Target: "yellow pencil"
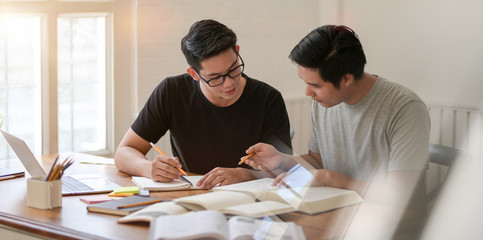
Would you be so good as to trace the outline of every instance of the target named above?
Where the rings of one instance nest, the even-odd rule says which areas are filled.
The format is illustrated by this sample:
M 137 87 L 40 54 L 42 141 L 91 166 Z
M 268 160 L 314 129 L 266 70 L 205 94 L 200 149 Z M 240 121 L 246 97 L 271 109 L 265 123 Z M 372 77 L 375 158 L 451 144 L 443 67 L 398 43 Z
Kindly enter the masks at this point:
M 52 174 L 48 180 L 49 181 L 57 180 L 57 177 L 60 172 L 60 165 L 55 165 L 53 170 L 52 173 Z
M 164 152 L 151 142 L 150 141 L 150 145 L 154 148 L 161 154 L 164 156 L 167 156 Z M 178 169 L 183 175 L 187 175 L 187 174 L 183 169 L 179 168 Z
M 254 153 L 252 153 L 248 155 L 241 159 L 241 161 L 237 164 L 239 165 L 243 164 L 247 159 L 254 155 Z

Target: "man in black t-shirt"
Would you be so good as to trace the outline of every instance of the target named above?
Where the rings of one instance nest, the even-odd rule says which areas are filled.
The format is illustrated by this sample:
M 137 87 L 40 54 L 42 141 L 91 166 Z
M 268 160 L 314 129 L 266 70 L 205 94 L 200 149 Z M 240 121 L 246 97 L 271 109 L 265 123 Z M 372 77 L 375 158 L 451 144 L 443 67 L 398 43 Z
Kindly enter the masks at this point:
M 244 165 L 238 166 L 239 161 L 248 147 L 258 142 L 264 142 L 273 145 L 280 151 L 291 154 L 291 142 L 289 132 L 289 120 L 281 93 L 267 84 L 251 78 L 243 73 L 245 65 L 240 53 L 235 33 L 224 25 L 213 20 L 202 20 L 194 24 L 181 42 L 181 48 L 189 65 L 185 74 L 166 78 L 157 86 L 134 122 L 123 138 L 115 154 L 115 163 L 119 170 L 134 175 L 148 177 L 161 182 L 168 182 L 181 177 L 180 167 L 192 173 L 206 174 L 199 183 L 200 187 L 209 189 L 218 184 L 225 185 L 265 177 L 264 172 L 256 171 Z M 150 142 L 156 143 L 169 130 L 173 157 L 159 155 L 152 161 L 147 161 L 145 156 L 151 147 Z

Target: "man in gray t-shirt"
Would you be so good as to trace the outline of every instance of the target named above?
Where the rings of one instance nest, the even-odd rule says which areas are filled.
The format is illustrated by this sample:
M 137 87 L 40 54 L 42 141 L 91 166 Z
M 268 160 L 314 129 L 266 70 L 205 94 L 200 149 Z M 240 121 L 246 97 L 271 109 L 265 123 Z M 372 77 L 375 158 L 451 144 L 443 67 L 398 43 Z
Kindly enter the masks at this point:
M 405 206 L 411 199 L 410 209 L 424 209 L 424 202 L 420 197 L 424 195 L 423 181 L 424 171 L 427 166 L 430 123 L 429 116 L 425 105 L 415 93 L 406 88 L 364 71 L 366 60 L 361 44 L 357 36 L 350 28 L 343 26 L 326 25 L 312 31 L 293 49 L 289 57 L 297 66 L 299 75 L 306 85 L 305 94 L 313 99 L 312 112 L 312 129 L 308 147 L 308 153 L 300 157 L 315 168 L 311 185 L 336 187 L 358 191 L 367 200 L 382 201 Z M 265 170 L 280 168 L 288 170 L 296 163 L 296 157 L 280 153 L 270 145 L 259 143 L 249 148 L 246 152 L 256 154 L 246 161 L 252 167 Z M 276 182 L 281 181 L 286 174 L 277 177 Z
M 354 104 L 341 103 L 329 108 L 323 107 L 315 101 L 312 106 L 312 130 L 309 142 L 309 150 L 314 153 L 323 156 L 323 167 L 362 181 L 385 182 L 390 171 L 419 170 L 424 169 L 426 156 L 428 152 L 428 140 L 429 122 L 426 107 L 419 97 L 409 90 L 399 85 L 390 82 L 379 76 L 370 90 L 362 100 Z

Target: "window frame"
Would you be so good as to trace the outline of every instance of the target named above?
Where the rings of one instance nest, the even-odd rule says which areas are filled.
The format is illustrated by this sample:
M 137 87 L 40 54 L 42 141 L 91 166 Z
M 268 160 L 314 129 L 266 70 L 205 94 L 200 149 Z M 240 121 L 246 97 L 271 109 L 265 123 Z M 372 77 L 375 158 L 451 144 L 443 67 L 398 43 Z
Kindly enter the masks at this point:
M 30 14 L 41 15 L 41 97 L 41 150 L 42 154 L 58 153 L 57 80 L 57 18 L 65 16 L 97 16 L 107 14 L 106 21 L 106 149 L 86 153 L 105 156 L 112 156 L 121 139 L 132 121 L 131 116 L 135 115 L 135 66 L 135 42 L 136 36 L 135 32 L 136 2 L 131 0 L 72 1 L 58 1 L 54 0 L 38 1 L 10 1 L 0 0 L 0 14 Z

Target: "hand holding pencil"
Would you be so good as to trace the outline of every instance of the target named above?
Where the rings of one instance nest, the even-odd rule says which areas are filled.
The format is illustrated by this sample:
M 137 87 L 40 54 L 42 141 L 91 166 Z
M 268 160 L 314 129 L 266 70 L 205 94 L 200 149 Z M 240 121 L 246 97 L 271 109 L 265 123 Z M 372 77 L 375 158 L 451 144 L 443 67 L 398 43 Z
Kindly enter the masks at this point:
M 178 167 L 176 167 L 182 175 L 180 177 L 181 180 L 186 182 L 187 183 L 191 186 L 193 186 L 193 184 L 188 180 L 184 177 L 183 178 L 183 174 L 185 177 L 187 174 L 182 168 Z M 164 153 L 164 152 L 151 142 L 150 141 L 150 145 L 158 152 L 162 155 L 166 157 L 168 156 Z
M 248 155 L 241 159 L 240 164 L 244 163 L 248 165 L 257 170 L 270 171 L 287 166 L 293 166 L 295 162 L 293 160 L 291 155 L 285 154 L 280 152 L 272 145 L 264 143 L 258 143 L 253 145 L 246 150 L 246 152 Z M 286 168 L 281 170 L 287 170 Z

